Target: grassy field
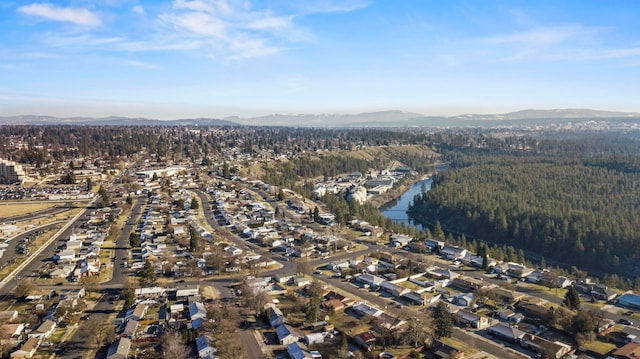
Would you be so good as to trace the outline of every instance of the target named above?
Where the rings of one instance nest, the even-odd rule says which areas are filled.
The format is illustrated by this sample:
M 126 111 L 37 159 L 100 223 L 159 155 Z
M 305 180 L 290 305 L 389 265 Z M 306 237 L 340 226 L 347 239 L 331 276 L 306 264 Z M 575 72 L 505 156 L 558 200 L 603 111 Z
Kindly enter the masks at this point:
M 583 345 L 586 349 L 590 350 L 604 356 L 605 355 L 615 349 L 617 349 L 615 345 L 610 343 L 599 341 L 591 341 L 584 344 Z
M 45 202 L 37 202 L 39 203 L 19 204 L 4 204 L 0 203 L 0 219 L 23 215 L 36 212 L 45 210 L 54 207 L 59 204 L 55 203 Z

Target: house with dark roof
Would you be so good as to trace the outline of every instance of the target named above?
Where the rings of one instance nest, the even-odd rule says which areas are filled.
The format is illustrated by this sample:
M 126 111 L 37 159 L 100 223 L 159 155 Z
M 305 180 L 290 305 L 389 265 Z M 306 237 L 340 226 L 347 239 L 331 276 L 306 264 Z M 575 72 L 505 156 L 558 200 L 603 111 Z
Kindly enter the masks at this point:
M 354 339 L 355 343 L 363 349 L 367 351 L 369 351 L 373 350 L 374 346 L 375 346 L 376 338 L 372 332 L 364 332 L 355 336 Z
M 461 323 L 473 328 L 477 329 L 481 329 L 487 327 L 490 323 L 490 318 L 486 317 L 463 309 L 458 311 L 455 315 Z
M 630 293 L 628 293 L 623 295 L 618 298 L 618 305 L 633 309 L 640 310 L 640 296 Z
M 289 325 L 284 324 L 276 327 L 276 333 L 280 345 L 288 345 L 297 342 L 301 337 L 297 332 L 292 329 Z
M 289 355 L 291 359 L 312 359 L 316 357 L 309 351 L 305 345 L 301 343 L 295 342 L 296 343 L 292 343 L 287 346 L 287 352 Z
M 217 353 L 217 349 L 209 344 L 208 339 L 203 335 L 199 336 L 201 337 L 196 338 L 196 347 L 198 354 L 199 358 L 203 358 L 212 357 Z
M 267 317 L 272 328 L 273 327 L 277 327 L 285 323 L 286 319 L 283 314 L 281 310 L 273 305 L 271 305 L 267 310 Z
M 200 319 L 206 318 L 207 314 L 207 310 L 202 302 L 197 302 L 197 301 L 189 304 L 188 308 L 189 312 L 189 315 L 191 320 Z

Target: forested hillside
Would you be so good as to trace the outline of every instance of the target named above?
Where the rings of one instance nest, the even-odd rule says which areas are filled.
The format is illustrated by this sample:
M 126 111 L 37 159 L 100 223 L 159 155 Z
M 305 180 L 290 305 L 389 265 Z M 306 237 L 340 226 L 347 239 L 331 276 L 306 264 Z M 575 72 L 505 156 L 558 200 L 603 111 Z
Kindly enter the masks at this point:
M 416 221 L 431 224 L 438 220 L 447 228 L 464 233 L 469 237 L 526 249 L 567 264 L 608 273 L 618 273 L 630 278 L 637 273 L 640 256 L 640 176 L 638 172 L 638 157 L 640 145 L 635 139 L 624 136 L 588 136 L 582 135 L 569 138 L 555 138 L 536 141 L 529 140 L 529 146 L 522 152 L 497 147 L 459 151 L 449 155 L 453 158 L 451 169 L 434 177 L 433 188 L 428 193 L 416 196 L 409 215 Z

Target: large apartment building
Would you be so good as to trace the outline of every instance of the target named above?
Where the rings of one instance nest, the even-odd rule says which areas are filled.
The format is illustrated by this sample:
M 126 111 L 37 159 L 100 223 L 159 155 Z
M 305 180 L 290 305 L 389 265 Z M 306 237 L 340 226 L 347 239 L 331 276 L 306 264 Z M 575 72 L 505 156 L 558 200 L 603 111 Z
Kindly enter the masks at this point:
M 0 159 L 0 184 L 11 184 L 22 183 L 25 177 L 25 173 L 21 165 L 12 161 Z

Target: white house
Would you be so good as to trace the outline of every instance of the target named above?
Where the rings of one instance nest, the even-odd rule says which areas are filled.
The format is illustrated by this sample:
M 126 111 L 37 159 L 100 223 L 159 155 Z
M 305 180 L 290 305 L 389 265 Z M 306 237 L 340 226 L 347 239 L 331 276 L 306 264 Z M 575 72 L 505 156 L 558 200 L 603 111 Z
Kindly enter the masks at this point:
M 446 259 L 451 260 L 460 260 L 465 257 L 468 253 L 466 249 L 455 246 L 448 246 L 448 245 L 443 247 L 440 251 L 440 255 Z
M 29 338 L 36 338 L 41 339 L 49 337 L 53 332 L 55 330 L 56 324 L 54 321 L 50 320 L 46 320 L 42 323 L 35 329 L 30 333 L 28 335 Z

